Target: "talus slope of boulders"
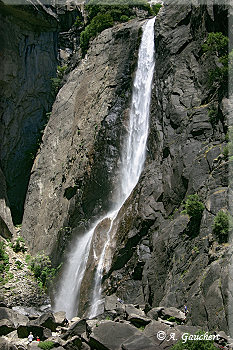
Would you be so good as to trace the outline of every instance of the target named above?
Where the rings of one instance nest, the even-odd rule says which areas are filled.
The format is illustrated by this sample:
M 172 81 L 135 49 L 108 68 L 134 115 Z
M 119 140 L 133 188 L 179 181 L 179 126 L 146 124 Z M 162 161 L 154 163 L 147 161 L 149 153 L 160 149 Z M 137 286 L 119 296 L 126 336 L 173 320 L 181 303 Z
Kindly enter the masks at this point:
M 182 336 L 184 333 L 194 334 L 201 330 L 200 327 L 192 326 L 187 324 L 187 319 L 189 315 L 174 307 L 165 307 L 161 306 L 146 310 L 145 306 L 141 305 L 125 304 L 114 295 L 105 297 L 104 311 L 99 315 L 92 319 L 75 317 L 71 320 L 67 320 L 65 312 L 61 311 L 57 312 L 48 311 L 40 314 L 25 313 L 24 315 L 3 305 L 0 308 L 0 350 L 20 350 L 27 349 L 36 350 L 41 341 L 49 341 L 53 343 L 53 348 L 60 350 L 159 350 L 170 349 Z M 221 346 L 226 349 L 233 349 L 233 340 L 227 336 L 224 332 L 219 332 L 215 343 L 216 347 Z M 29 345 L 28 336 L 31 331 L 35 339 Z M 40 341 L 36 341 L 38 337 Z

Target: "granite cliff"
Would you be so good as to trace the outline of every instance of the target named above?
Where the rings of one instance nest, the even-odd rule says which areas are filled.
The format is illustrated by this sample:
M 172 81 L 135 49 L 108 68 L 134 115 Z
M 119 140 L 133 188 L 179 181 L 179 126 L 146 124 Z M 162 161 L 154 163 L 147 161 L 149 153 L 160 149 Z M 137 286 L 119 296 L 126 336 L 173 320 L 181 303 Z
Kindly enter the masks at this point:
M 232 249 L 228 243 L 221 243 L 212 230 L 214 219 L 220 210 L 228 210 L 228 160 L 224 153 L 230 106 L 225 87 L 214 84 L 209 86 L 208 81 L 209 73 L 216 65 L 216 54 L 208 55 L 201 49 L 209 32 L 221 32 L 227 36 L 228 10 L 226 6 L 206 5 L 185 5 L 165 4 L 156 19 L 155 28 L 156 62 L 151 108 L 151 121 L 146 164 L 138 184 L 121 210 L 116 236 L 115 248 L 110 269 L 103 278 L 104 294 L 110 295 L 115 293 L 127 303 L 145 305 L 147 311 L 152 308 L 174 306 L 181 309 L 186 302 L 190 311 L 187 325 L 200 326 L 205 329 L 229 331 L 230 316 L 228 306 L 229 291 L 228 284 L 228 270 Z M 22 233 L 33 255 L 44 250 L 58 265 L 64 258 L 64 253 L 72 240 L 89 227 L 98 216 L 104 214 L 112 203 L 112 193 L 117 185 L 120 149 L 125 133 L 131 94 L 143 19 L 135 19 L 105 30 L 92 41 L 86 56 L 74 64 L 57 96 L 36 157 L 31 172 L 27 193 L 23 217 Z M 192 219 L 183 212 L 188 196 L 196 193 L 204 205 L 199 228 L 191 231 Z M 10 156 L 14 164 L 13 153 L 5 152 L 6 158 L 1 157 L 1 167 L 8 182 L 7 165 L 11 170 Z M 11 143 L 25 142 L 22 137 L 14 138 L 1 138 L 1 151 Z M 88 286 L 83 286 L 83 304 L 85 304 Z M 8 184 L 8 198 L 11 203 L 11 188 Z M 210 120 L 210 111 L 215 111 L 215 119 Z M 43 114 L 41 109 L 38 123 L 41 123 Z M 7 204 L 6 190 L 2 196 Z M 11 218 L 8 212 L 9 226 Z

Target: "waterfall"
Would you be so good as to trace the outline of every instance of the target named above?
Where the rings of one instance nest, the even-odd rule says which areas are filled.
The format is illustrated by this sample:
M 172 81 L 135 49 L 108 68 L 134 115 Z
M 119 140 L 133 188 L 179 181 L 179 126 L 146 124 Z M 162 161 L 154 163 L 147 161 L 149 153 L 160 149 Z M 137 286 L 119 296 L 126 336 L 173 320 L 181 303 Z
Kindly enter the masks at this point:
M 149 20 L 144 24 L 142 38 L 139 50 L 138 59 L 138 64 L 134 81 L 132 98 L 128 130 L 128 135 L 122 148 L 120 176 L 120 187 L 117 195 L 117 205 L 105 217 L 101 218 L 94 224 L 93 228 L 78 239 L 67 259 L 67 263 L 62 276 L 54 307 L 56 311 L 65 310 L 69 319 L 77 314 L 81 283 L 84 276 L 90 248 L 93 235 L 99 224 L 106 219 L 110 220 L 110 225 L 107 231 L 104 245 L 100 255 L 95 273 L 91 307 L 89 313 L 90 318 L 98 314 L 101 303 L 101 282 L 103 274 L 103 270 L 108 263 L 108 249 L 114 236 L 113 229 L 114 223 L 122 206 L 138 182 L 144 164 L 146 153 L 146 147 L 149 125 L 149 114 L 151 94 L 151 90 L 154 67 L 154 24 L 155 18 Z

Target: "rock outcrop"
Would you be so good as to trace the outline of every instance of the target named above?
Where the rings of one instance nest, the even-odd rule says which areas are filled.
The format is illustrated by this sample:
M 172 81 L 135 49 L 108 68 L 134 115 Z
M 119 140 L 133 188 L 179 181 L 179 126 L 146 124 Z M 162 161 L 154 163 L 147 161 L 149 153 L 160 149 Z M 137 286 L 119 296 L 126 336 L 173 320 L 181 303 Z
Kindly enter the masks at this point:
M 218 20 L 220 15 L 227 22 L 227 11 L 225 7 L 199 6 L 192 5 L 178 6 L 170 4 L 164 6 L 157 18 L 155 26 L 156 62 L 154 87 L 151 108 L 151 125 L 149 138 L 147 163 L 138 185 L 125 205 L 124 213 L 116 237 L 116 248 L 110 272 L 104 276 L 105 294 L 116 292 L 118 296 L 127 302 L 147 303 L 149 307 L 174 305 L 179 308 L 187 302 L 190 310 L 189 324 L 228 331 L 228 266 L 232 248 L 227 244 L 220 244 L 212 229 L 214 216 L 221 210 L 228 210 L 228 161 L 223 155 L 228 118 L 227 104 L 228 100 L 217 89 L 214 93 L 208 85 L 208 72 L 214 68 L 214 58 L 206 57 L 202 50 L 202 45 L 209 31 L 220 30 L 225 34 L 226 27 L 223 23 L 220 29 Z M 196 192 L 205 206 L 200 225 L 200 231 L 196 230 L 194 235 L 189 235 L 190 217 L 182 213 L 187 196 Z M 218 117 L 215 124 L 211 123 L 208 114 L 212 108 L 216 108 Z
M 111 203 L 111 192 L 114 188 L 119 158 L 120 143 L 125 132 L 125 123 L 131 90 L 132 76 L 134 71 L 142 21 L 135 20 L 104 31 L 93 41 L 87 55 L 69 75 L 66 83 L 59 92 L 55 101 L 50 119 L 44 133 L 41 147 L 34 164 L 28 190 L 23 221 L 22 233 L 33 253 L 43 250 L 57 261 L 74 233 L 82 232 L 90 218 L 105 212 Z

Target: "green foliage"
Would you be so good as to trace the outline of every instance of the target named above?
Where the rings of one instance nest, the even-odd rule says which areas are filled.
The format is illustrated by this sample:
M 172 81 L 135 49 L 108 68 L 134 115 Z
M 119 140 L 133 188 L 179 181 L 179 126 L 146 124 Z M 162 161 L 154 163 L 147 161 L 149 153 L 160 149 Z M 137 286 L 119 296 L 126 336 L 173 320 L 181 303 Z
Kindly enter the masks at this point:
M 81 32 L 80 41 L 80 45 L 82 52 L 83 58 L 88 50 L 90 40 L 94 38 L 105 29 L 112 27 L 114 23 L 121 22 L 126 22 L 135 15 L 135 7 L 146 11 L 148 15 L 152 15 L 152 11 L 146 0 L 136 0 L 138 1 L 130 0 L 90 0 L 85 7 L 88 14 L 88 22 L 86 28 Z
M 120 20 L 120 22 L 125 22 L 129 21 L 129 17 L 126 15 L 121 15 Z
M 185 208 L 184 212 L 186 213 L 192 218 L 200 219 L 202 215 L 202 213 L 204 209 L 205 208 L 203 203 L 201 201 L 200 203 L 199 196 L 196 194 L 192 195 L 189 195 L 186 200 L 185 204 Z
M 20 236 L 15 240 L 16 241 L 10 244 L 10 245 L 13 250 L 13 251 L 17 253 L 21 251 L 21 252 L 25 252 L 26 250 L 25 244 L 25 240 L 21 237 Z
M 40 343 L 39 341 L 38 347 L 44 350 L 49 350 L 53 348 L 54 346 L 54 342 L 52 341 L 41 341 Z
M 217 33 L 211 32 L 213 33 L 209 33 L 205 43 L 202 46 L 203 51 L 210 54 L 215 54 L 218 58 L 219 65 L 216 65 L 215 69 L 211 70 L 209 73 L 209 85 L 211 86 L 216 83 L 221 87 L 226 89 L 228 84 L 228 69 L 232 70 L 233 64 L 233 50 L 228 56 L 228 45 L 229 39 L 220 32 L 215 32 Z M 228 67 L 229 64 L 229 69 Z
M 230 223 L 231 217 L 230 219 L 229 214 L 222 210 L 220 210 L 217 214 L 214 219 L 213 230 L 214 233 L 217 237 L 220 243 L 227 242 Z
M 52 86 L 52 91 L 53 95 L 57 95 L 58 92 L 61 87 L 61 84 L 65 73 L 67 69 L 67 65 L 63 65 L 65 66 L 57 66 L 57 76 L 55 78 L 51 78 Z
M 85 29 L 81 34 L 80 39 L 80 46 L 82 51 L 83 57 L 85 54 L 89 46 L 90 39 L 93 38 L 99 33 L 105 29 L 106 29 L 113 26 L 114 22 L 112 17 L 111 17 L 110 13 L 104 13 L 106 14 L 98 13 L 91 21 L 91 22 Z
M 199 196 L 196 194 L 192 195 L 189 195 L 186 200 L 185 205 L 185 209 L 182 211 L 190 216 L 190 221 L 188 225 L 187 233 L 191 236 L 195 236 L 199 233 L 201 220 L 203 211 L 205 207 L 203 203 L 199 200 Z
M 38 281 L 42 287 L 46 289 L 55 276 L 60 266 L 57 268 L 53 268 L 51 262 L 50 258 L 44 254 L 38 254 L 34 257 L 26 258 L 29 263 L 29 267 Z
M 215 32 L 210 32 L 212 33 L 209 33 L 205 43 L 203 44 L 202 48 L 204 52 L 207 52 L 216 53 L 218 57 L 221 57 L 227 55 L 228 51 L 228 44 L 229 40 L 228 37 L 224 36 L 223 33 L 219 32 L 213 33 Z
M 216 348 L 214 345 L 214 340 L 203 340 L 205 339 L 197 340 L 191 340 L 187 339 L 186 343 L 185 341 L 181 339 L 172 347 L 171 346 L 171 350 L 216 350 Z M 202 332 L 204 331 L 200 331 L 193 335 L 193 337 L 198 336 L 202 336 L 203 338 L 206 333 Z
M 2 241 L 0 241 L 0 273 L 2 273 L 7 270 L 9 270 L 9 257 L 5 250 L 5 243 Z
M 154 15 L 157 15 L 159 11 L 162 6 L 162 4 L 158 3 L 157 4 L 153 4 L 152 6 L 152 10 Z

